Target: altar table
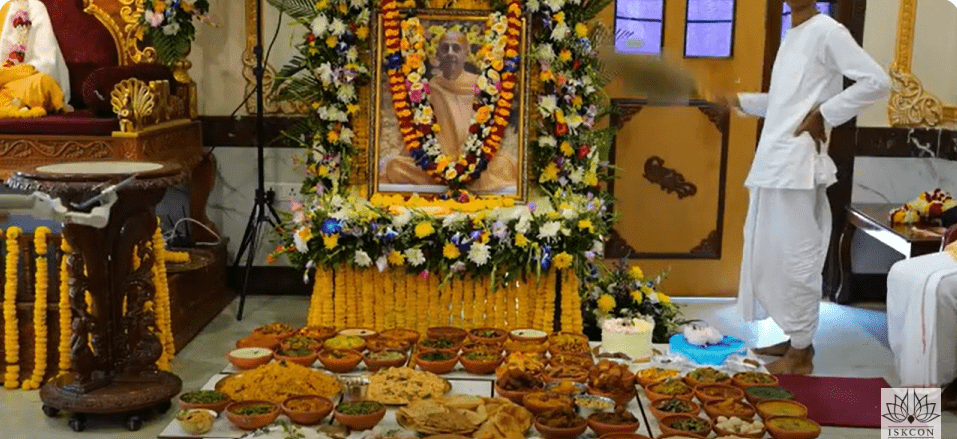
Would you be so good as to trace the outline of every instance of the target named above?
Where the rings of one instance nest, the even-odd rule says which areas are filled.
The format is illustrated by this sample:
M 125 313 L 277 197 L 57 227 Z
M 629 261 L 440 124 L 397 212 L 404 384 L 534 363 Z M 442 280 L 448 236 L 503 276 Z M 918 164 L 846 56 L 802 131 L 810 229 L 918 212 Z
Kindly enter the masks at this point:
M 494 375 L 479 376 L 465 373 L 459 364 L 454 372 L 440 376 L 449 381 L 452 386 L 451 394 L 466 394 L 487 397 L 494 396 Z M 200 437 L 211 439 L 237 439 L 250 432 L 239 429 L 228 422 L 223 413 L 217 417 L 212 431 L 203 436 L 192 436 L 184 433 L 175 418 L 157 437 L 163 439 L 195 438 Z M 638 389 L 638 399 L 632 400 L 627 407 L 641 422 L 641 427 L 637 433 L 647 435 L 649 430 L 653 433 L 650 437 L 657 437 L 660 433 L 657 421 L 648 409 L 650 402 L 642 390 Z M 213 390 L 217 382 L 230 374 L 238 372 L 232 365 L 228 365 L 220 373 L 211 377 L 201 390 Z M 401 429 L 395 419 L 396 408 L 390 407 L 378 427 L 389 429 Z M 732 372 L 744 370 L 754 370 L 767 371 L 763 367 L 755 369 L 738 361 L 728 361 L 723 367 Z M 653 348 L 664 355 L 656 356 L 657 359 L 668 357 L 668 344 L 656 344 Z M 653 362 L 639 363 L 630 363 L 630 368 L 635 371 L 658 364 Z M 362 375 L 365 371 L 358 368 L 356 371 L 340 375 L 345 376 Z M 701 366 L 689 362 L 682 367 L 683 371 Z M 533 425 L 527 433 L 531 437 L 538 437 L 537 432 Z M 581 438 L 595 438 L 594 433 L 588 430 Z M 283 435 L 270 434 L 262 439 L 282 438 Z M 358 438 L 362 432 L 353 432 L 349 438 Z M 749 350 L 747 358 L 757 359 Z M 315 426 L 308 426 L 305 430 L 315 430 Z M 288 419 L 284 415 L 280 415 L 279 420 Z M 312 367 L 321 367 L 318 362 Z M 323 422 L 329 423 L 331 416 Z

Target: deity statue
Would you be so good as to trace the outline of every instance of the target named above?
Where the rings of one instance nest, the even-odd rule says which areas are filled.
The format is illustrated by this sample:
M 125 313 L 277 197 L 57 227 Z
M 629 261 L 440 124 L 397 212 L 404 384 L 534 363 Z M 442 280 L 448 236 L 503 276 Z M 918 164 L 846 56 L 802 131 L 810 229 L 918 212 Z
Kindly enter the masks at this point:
M 0 70 L 0 118 L 40 117 L 47 114 L 64 110 L 70 97 L 70 85 L 67 67 L 52 28 L 52 24 L 44 4 L 39 0 L 8 0 L 0 9 L 3 24 L 0 33 Z

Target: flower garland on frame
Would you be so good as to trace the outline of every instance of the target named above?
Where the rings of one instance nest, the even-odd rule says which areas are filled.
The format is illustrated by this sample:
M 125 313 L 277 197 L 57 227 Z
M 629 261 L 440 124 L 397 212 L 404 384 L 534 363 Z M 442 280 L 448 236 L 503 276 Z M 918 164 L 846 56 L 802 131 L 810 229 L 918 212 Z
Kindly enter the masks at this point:
M 478 178 L 498 151 L 505 134 L 517 84 L 517 73 L 520 68 L 521 8 L 518 0 L 509 0 L 505 14 L 493 12 L 486 22 L 485 43 L 479 53 L 481 73 L 477 81 L 475 111 L 471 119 L 468 138 L 463 146 L 463 155 L 454 158 L 443 153 L 436 134 L 441 130 L 429 100 L 430 88 L 426 73 L 426 30 L 417 16 L 401 20 L 396 0 L 387 0 L 383 5 L 386 67 L 395 110 L 406 147 L 418 166 L 439 182 L 456 191 Z
M 32 26 L 32 22 L 29 15 L 27 0 L 17 0 L 11 3 L 11 7 L 8 13 L 12 14 L 11 24 L 14 30 L 14 40 L 9 52 L 3 62 L 3 67 L 10 67 L 21 64 L 25 61 L 25 57 L 29 40 L 29 32 Z
M 58 304 L 59 322 L 59 343 L 58 347 L 59 361 L 59 373 L 66 373 L 70 368 L 70 340 L 72 332 L 72 311 L 69 301 L 69 284 L 68 259 L 72 250 L 65 237 L 61 237 L 60 249 L 61 251 L 61 258 L 59 270 L 59 300 Z
M 298 125 L 284 132 L 284 136 L 293 144 L 308 150 L 301 160 L 307 172 L 302 191 L 306 194 L 321 194 L 329 191 L 338 192 L 347 188 L 356 152 L 357 136 L 354 125 L 354 118 L 360 111 L 359 88 L 369 80 L 368 62 L 363 54 L 367 47 L 371 6 L 369 0 L 319 0 L 305 8 L 301 0 L 268 0 L 274 6 L 308 29 L 304 38 L 295 46 L 299 53 L 277 73 L 275 85 L 276 99 L 301 102 L 310 108 L 310 114 Z

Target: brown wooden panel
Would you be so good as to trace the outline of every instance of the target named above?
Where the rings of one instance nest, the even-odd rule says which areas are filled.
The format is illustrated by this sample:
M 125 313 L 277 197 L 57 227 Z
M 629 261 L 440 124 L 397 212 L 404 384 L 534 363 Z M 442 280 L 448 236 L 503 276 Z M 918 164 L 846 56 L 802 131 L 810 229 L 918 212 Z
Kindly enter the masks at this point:
M 648 106 L 644 100 L 613 99 L 612 103 L 619 115 L 616 121 L 622 127 L 615 139 L 610 158 L 620 169 L 618 179 L 608 187 L 618 200 L 616 211 L 620 219 L 607 250 L 609 258 L 628 257 L 634 259 L 720 259 L 723 229 L 728 145 L 728 117 L 706 102 L 692 101 L 682 106 Z M 664 130 L 659 128 L 669 124 L 682 129 Z

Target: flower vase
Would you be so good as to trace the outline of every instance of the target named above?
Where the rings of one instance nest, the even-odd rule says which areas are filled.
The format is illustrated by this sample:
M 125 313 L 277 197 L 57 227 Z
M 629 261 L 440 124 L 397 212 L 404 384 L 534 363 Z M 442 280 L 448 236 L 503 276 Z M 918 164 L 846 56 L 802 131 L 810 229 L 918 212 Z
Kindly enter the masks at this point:
M 628 318 L 606 319 L 600 322 L 602 333 L 602 348 L 604 352 L 614 353 L 618 352 L 626 354 L 636 362 L 645 362 L 650 361 L 652 354 L 652 339 L 655 326 L 654 318 L 648 316 L 640 316 L 633 319 Z

